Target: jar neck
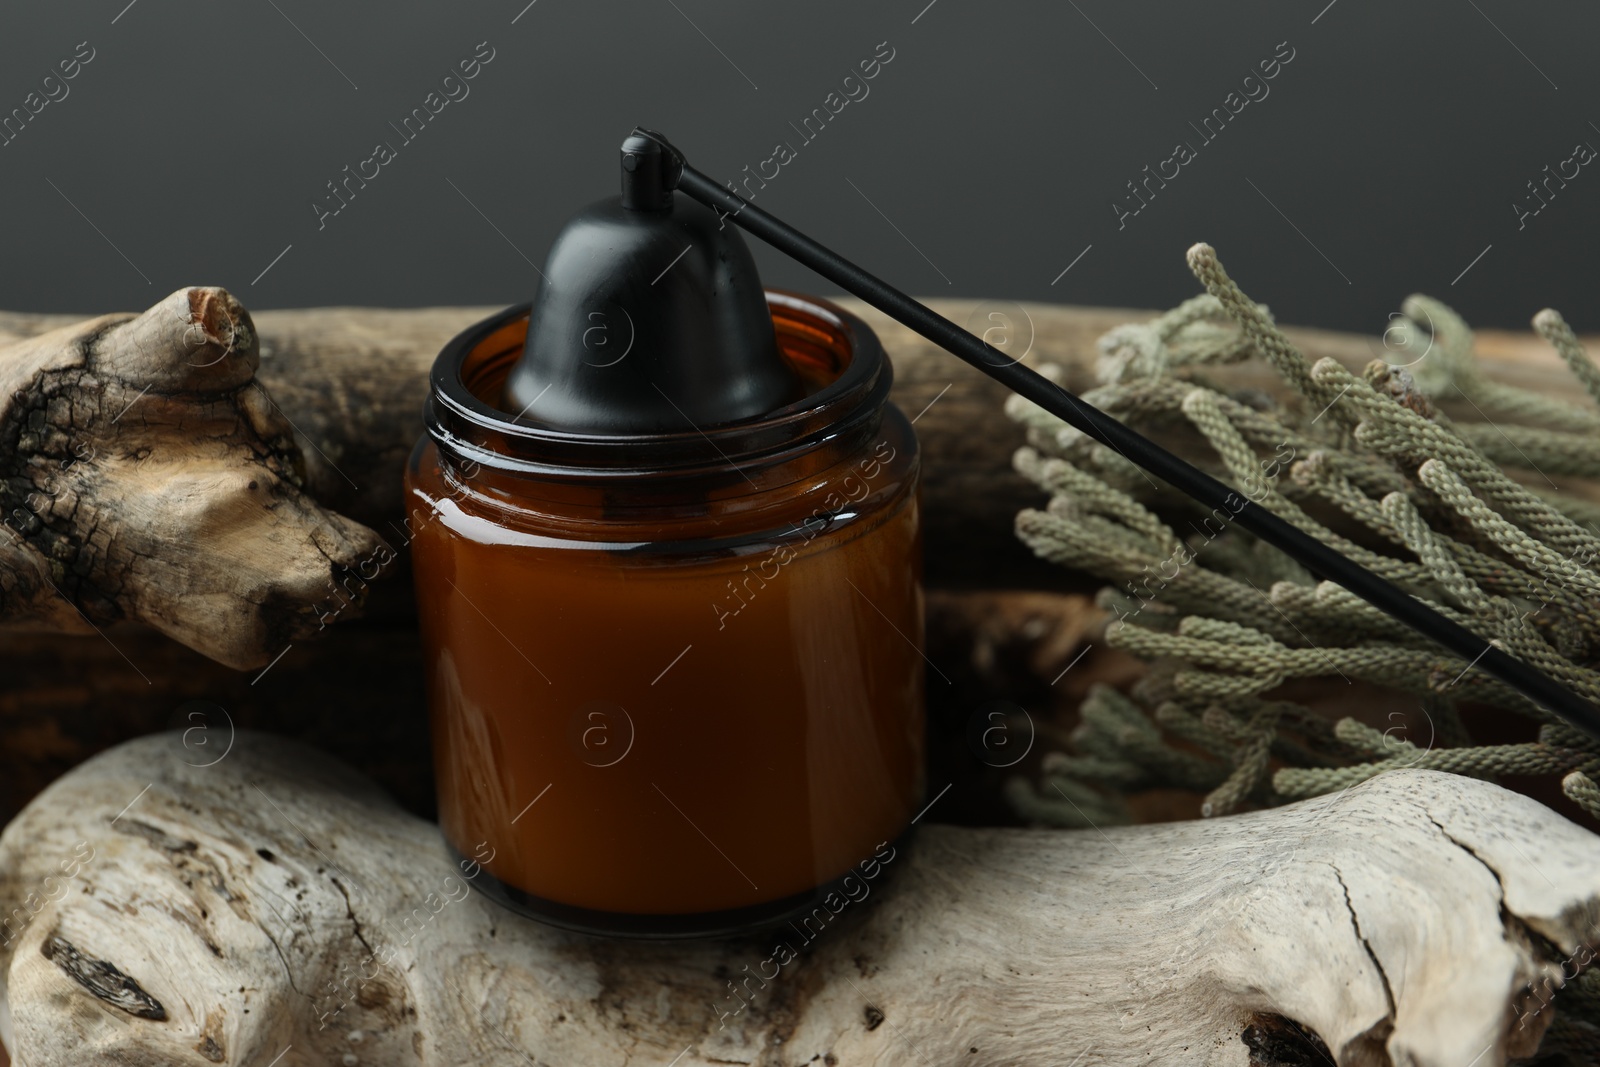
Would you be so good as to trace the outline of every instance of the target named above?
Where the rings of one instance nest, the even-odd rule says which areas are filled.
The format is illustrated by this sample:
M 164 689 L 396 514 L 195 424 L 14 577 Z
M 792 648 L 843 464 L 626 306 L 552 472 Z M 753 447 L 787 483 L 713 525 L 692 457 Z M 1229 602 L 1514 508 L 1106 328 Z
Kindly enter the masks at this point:
M 602 507 L 606 512 L 692 508 L 715 510 L 760 507 L 756 499 L 823 475 L 880 436 L 893 372 L 875 335 L 861 320 L 823 300 L 770 290 L 766 293 L 780 352 L 811 389 L 803 399 L 757 418 L 663 434 L 631 435 L 572 433 L 522 420 L 499 405 L 505 376 L 521 355 L 528 324 L 529 305 L 515 306 L 471 327 L 446 344 L 435 364 L 425 414 L 426 429 L 438 447 L 442 475 L 476 495 L 528 504 L 541 499 L 564 508 Z

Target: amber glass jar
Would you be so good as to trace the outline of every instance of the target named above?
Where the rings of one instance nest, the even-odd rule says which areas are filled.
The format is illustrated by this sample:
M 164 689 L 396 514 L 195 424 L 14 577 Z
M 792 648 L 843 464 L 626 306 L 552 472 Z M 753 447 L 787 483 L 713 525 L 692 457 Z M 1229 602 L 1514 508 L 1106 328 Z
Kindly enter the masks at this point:
M 822 300 L 768 291 L 780 351 L 808 387 L 804 398 L 757 419 L 643 437 L 566 433 L 517 421 L 499 406 L 503 378 L 521 354 L 529 308 L 513 308 L 466 331 L 445 347 L 434 369 L 424 436 L 407 465 L 406 498 L 421 620 L 442 828 L 478 887 L 517 909 L 570 929 L 638 936 L 708 936 L 752 930 L 813 907 L 859 863 L 888 856 L 922 801 L 924 740 L 921 562 L 917 444 L 907 419 L 887 398 L 893 372 L 876 338 L 861 321 Z

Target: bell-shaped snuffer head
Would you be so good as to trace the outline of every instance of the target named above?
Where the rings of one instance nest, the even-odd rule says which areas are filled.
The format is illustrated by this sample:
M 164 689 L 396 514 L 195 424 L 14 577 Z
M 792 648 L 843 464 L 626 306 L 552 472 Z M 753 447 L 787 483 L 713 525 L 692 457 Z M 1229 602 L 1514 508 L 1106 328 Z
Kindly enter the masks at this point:
M 554 242 L 544 270 L 545 281 L 533 304 L 523 355 L 506 379 L 503 407 L 518 419 L 565 431 L 622 435 L 683 432 L 759 416 L 796 400 L 803 390 L 797 375 L 778 350 L 773 325 L 753 258 L 735 226 L 676 190 L 675 162 L 656 140 L 635 133 L 621 144 L 622 195 L 597 202 L 572 217 Z

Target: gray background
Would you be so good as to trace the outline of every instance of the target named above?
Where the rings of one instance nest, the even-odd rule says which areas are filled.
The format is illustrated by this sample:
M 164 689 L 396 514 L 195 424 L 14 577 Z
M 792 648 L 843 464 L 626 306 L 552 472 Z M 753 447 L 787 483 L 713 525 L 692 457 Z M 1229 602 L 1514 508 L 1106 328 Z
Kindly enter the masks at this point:
M 800 152 L 756 201 L 913 293 L 1164 308 L 1199 290 L 1182 261 L 1190 242 L 1211 241 L 1236 279 L 1284 321 L 1379 333 L 1403 296 L 1418 289 L 1445 298 L 1477 326 L 1523 326 L 1539 307 L 1556 306 L 1580 329 L 1600 329 L 1594 238 L 1600 207 L 1600 168 L 1589 166 L 1520 231 L 1512 203 L 1582 140 L 1600 147 L 1595 5 L 1474 0 L 1149 3 L 939 0 L 762 4 L 712 0 L 502 0 L 321 4 L 306 0 L 152 0 L 51 3 L 7 3 L 0 14 L 0 113 L 17 106 L 83 40 L 96 50 L 61 101 L 48 105 L 0 155 L 4 229 L 0 305 L 31 311 L 139 310 L 182 284 L 224 284 L 249 306 L 503 304 L 531 297 L 549 240 L 573 209 L 616 190 L 616 145 L 636 122 L 666 131 L 701 170 L 725 180 L 790 141 Z M 488 41 L 494 60 L 346 209 L 320 229 L 310 204 L 344 166 L 362 161 L 460 60 Z M 885 40 L 896 57 L 814 142 L 801 146 L 791 128 Z M 1296 57 L 1211 145 L 1201 145 L 1190 129 L 1286 40 Z M 1121 230 L 1110 205 L 1147 163 L 1153 167 L 1185 139 L 1199 156 Z M 826 293 L 827 284 L 762 247 L 756 250 L 767 283 Z

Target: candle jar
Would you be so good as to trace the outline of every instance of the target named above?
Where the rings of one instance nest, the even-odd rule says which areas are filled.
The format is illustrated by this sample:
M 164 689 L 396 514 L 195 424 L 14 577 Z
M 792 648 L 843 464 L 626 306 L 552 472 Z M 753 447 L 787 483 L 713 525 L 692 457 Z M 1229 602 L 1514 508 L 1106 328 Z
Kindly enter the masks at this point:
M 887 399 L 893 372 L 877 339 L 861 320 L 819 299 L 767 291 L 779 352 L 804 385 L 804 397 L 761 416 L 662 434 L 577 433 L 521 421 L 500 407 L 505 376 L 522 353 L 530 309 L 515 307 L 468 329 L 443 349 L 432 374 L 426 433 L 408 462 L 406 492 L 443 832 L 475 886 L 513 908 L 559 926 L 595 933 L 652 937 L 719 937 L 860 898 L 850 887 L 889 863 L 924 795 L 923 622 L 917 443 L 906 417 Z

